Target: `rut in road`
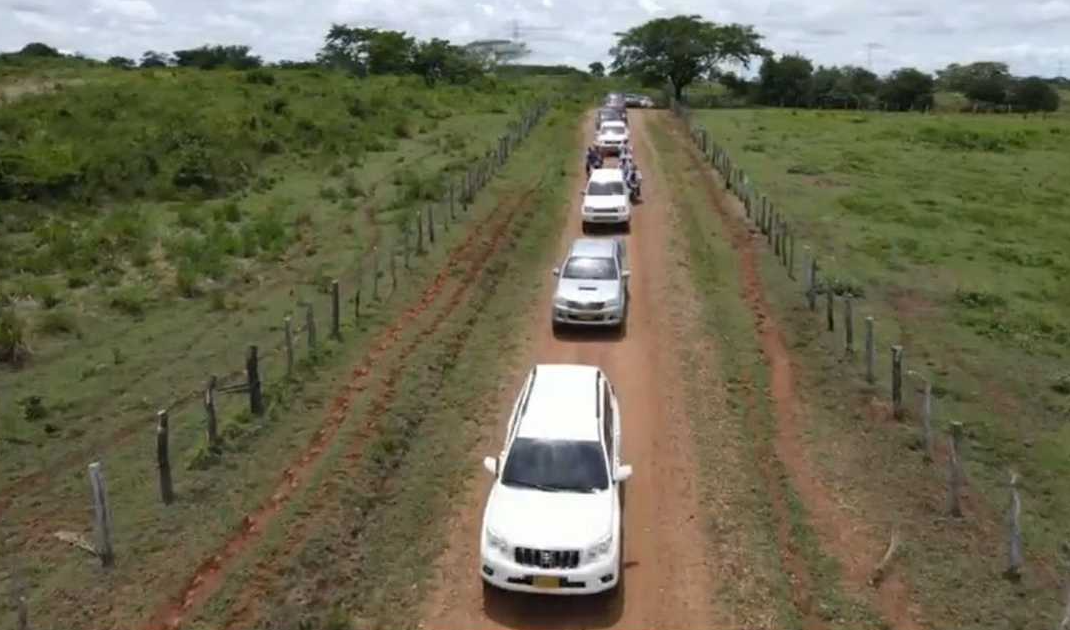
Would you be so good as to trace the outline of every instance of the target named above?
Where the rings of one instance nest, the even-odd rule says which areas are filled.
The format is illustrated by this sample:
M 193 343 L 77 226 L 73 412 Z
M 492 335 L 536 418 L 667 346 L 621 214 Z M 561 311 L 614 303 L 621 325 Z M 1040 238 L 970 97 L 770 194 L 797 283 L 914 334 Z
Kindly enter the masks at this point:
M 670 267 L 667 250 L 670 224 L 666 211 L 671 196 L 657 176 L 656 157 L 646 137 L 647 112 L 632 114 L 631 132 L 639 164 L 644 167 L 644 202 L 636 208 L 627 242 L 631 277 L 628 327 L 623 337 L 603 334 L 570 334 L 558 338 L 552 334 L 549 319 L 551 295 L 548 287 L 528 323 L 535 330 L 534 345 L 529 351 L 532 362 L 592 363 L 604 369 L 617 391 L 622 407 L 624 461 L 634 466 L 635 474 L 628 482 L 624 519 L 624 566 L 622 587 L 615 596 L 580 598 L 545 598 L 487 591 L 485 600 L 478 572 L 478 538 L 489 479 L 473 483 L 465 506 L 453 525 L 449 546 L 439 562 L 439 588 L 432 595 L 420 626 L 431 628 L 713 628 L 721 616 L 711 607 L 709 594 L 716 586 L 705 552 L 707 542 L 699 524 L 689 420 L 682 410 L 679 365 L 671 322 L 665 309 Z M 562 236 L 561 251 L 581 232 L 575 201 L 583 185 L 582 170 L 576 170 L 567 223 Z M 498 426 L 484 448 L 489 453 L 500 448 L 503 427 Z M 511 400 L 502 400 L 494 419 L 506 417 Z M 591 127 L 584 121 L 576 154 Z

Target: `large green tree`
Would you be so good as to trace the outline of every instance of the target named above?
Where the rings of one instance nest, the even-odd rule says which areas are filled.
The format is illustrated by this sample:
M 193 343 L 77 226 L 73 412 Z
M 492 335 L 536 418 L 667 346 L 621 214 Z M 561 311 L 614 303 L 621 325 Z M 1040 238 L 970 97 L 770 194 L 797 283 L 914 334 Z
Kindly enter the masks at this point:
M 453 45 L 447 40 L 433 38 L 432 40 L 421 42 L 415 46 L 412 61 L 412 71 L 423 77 L 427 85 L 431 86 L 440 80 L 455 83 L 465 82 L 482 73 L 482 68 L 478 60 L 461 48 Z
M 785 55 L 778 60 L 772 56 L 765 57 L 759 72 L 759 91 L 760 99 L 763 104 L 793 107 L 802 107 L 809 106 L 812 100 L 812 82 L 813 66 L 810 60 L 800 55 Z
M 175 65 L 182 67 L 192 67 L 207 70 L 224 67 L 242 70 L 260 67 L 262 62 L 260 57 L 250 54 L 250 47 L 243 45 L 205 45 L 197 48 L 174 51 Z
M 601 78 L 605 76 L 605 67 L 603 63 L 597 61 L 592 63 L 588 65 L 589 73 L 592 77 Z
M 614 73 L 632 76 L 648 84 L 670 82 L 677 99 L 681 98 L 685 88 L 701 77 L 710 75 L 720 64 L 730 61 L 747 67 L 753 57 L 767 55 L 768 51 L 759 44 L 762 38 L 751 26 L 736 24 L 719 24 L 705 20 L 699 15 L 682 15 L 669 18 L 657 18 L 622 33 L 617 33 L 618 43 L 610 51 Z
M 370 28 L 352 27 L 340 24 L 333 24 L 325 39 L 325 45 L 320 51 L 317 57 L 321 62 L 331 66 L 348 68 L 360 76 L 371 74 L 403 74 L 410 71 L 416 49 L 416 40 L 403 32 Z
M 933 106 L 935 82 L 932 76 L 914 68 L 904 68 L 893 71 L 885 80 L 880 93 L 881 99 L 893 110 L 906 110 L 910 109 L 921 110 Z
M 1054 87 L 1042 78 L 1034 76 L 1022 79 L 1015 84 L 1012 93 L 1013 102 L 1016 108 L 1027 111 L 1057 111 L 1060 104 L 1060 95 Z

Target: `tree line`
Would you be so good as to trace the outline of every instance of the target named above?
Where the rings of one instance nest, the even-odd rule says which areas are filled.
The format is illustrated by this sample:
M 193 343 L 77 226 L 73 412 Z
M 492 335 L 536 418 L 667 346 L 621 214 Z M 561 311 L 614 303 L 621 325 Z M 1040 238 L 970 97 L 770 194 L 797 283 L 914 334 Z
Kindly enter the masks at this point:
M 612 75 L 631 77 L 650 87 L 668 85 L 677 99 L 683 99 L 686 88 L 699 81 L 719 82 L 734 97 L 746 103 L 776 106 L 803 107 L 878 108 L 896 110 L 925 110 L 932 107 L 937 88 L 962 93 L 970 102 L 969 108 L 1002 111 L 1052 111 L 1059 108 L 1058 82 L 1032 77 L 1020 78 L 1012 76 L 1006 64 L 986 61 L 963 65 L 952 64 L 933 75 L 915 68 L 900 68 L 882 77 L 864 68 L 853 66 L 815 66 L 811 60 L 798 54 L 776 55 L 761 45 L 763 37 L 750 25 L 714 23 L 696 15 L 682 15 L 669 18 L 658 18 L 618 34 L 618 43 L 610 50 Z M 758 58 L 761 62 L 757 77 L 749 80 L 721 69 L 722 64 L 729 62 L 748 68 Z M 602 74 L 604 66 L 597 62 L 590 66 L 591 74 Z

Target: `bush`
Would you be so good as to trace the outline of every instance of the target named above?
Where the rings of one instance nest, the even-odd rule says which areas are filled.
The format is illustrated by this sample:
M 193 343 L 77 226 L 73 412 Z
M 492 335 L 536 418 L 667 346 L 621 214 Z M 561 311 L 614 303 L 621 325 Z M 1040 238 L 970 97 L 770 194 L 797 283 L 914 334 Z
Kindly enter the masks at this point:
M 351 198 L 365 197 L 365 192 L 358 182 L 355 176 L 351 173 L 346 176 L 343 182 L 343 188 L 347 196 Z
M 336 202 L 341 197 L 337 189 L 331 186 L 322 186 L 319 190 L 319 196 L 323 199 L 330 202 Z
M 72 313 L 65 311 L 53 311 L 43 315 L 37 324 L 36 329 L 40 333 L 48 335 L 74 334 L 80 337 L 80 328 L 78 324 L 77 319 Z
M 177 218 L 177 224 L 181 227 L 189 229 L 194 229 L 198 230 L 202 228 L 205 218 L 199 207 L 193 204 L 183 204 L 178 209 L 176 214 Z
M 274 74 L 269 71 L 262 69 L 256 69 L 246 72 L 245 77 L 246 83 L 272 86 L 275 85 L 276 81 Z
M 188 298 L 193 298 L 200 294 L 198 283 L 199 279 L 199 275 L 197 270 L 192 263 L 187 262 L 179 266 L 176 273 L 176 289 L 181 296 Z
M 139 286 L 129 286 L 113 291 L 110 296 L 109 306 L 114 309 L 124 314 L 138 318 L 143 317 L 146 311 L 150 299 L 146 290 Z
M 19 367 L 30 357 L 31 353 L 27 342 L 25 324 L 12 309 L 1 309 L 0 314 L 0 362 Z
M 984 291 L 971 291 L 957 290 L 955 296 L 958 302 L 967 307 L 973 309 L 989 309 L 1006 306 L 1006 300 L 1000 296 Z

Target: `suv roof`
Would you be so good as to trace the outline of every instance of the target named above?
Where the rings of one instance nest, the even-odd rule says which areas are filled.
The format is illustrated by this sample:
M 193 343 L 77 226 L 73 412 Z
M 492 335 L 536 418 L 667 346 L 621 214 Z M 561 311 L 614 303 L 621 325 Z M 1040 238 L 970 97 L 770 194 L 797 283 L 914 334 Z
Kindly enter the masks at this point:
M 544 439 L 584 440 L 599 441 L 601 433 L 598 408 L 600 371 L 597 367 L 584 365 L 545 364 L 535 366 L 533 383 L 524 405 L 517 432 L 517 437 Z
M 609 182 L 618 181 L 623 182 L 624 180 L 623 174 L 619 168 L 600 168 L 600 169 L 591 170 L 590 181 L 605 182 Z
M 572 243 L 569 249 L 569 257 L 574 256 L 605 257 L 613 257 L 616 251 L 617 243 L 616 239 L 598 238 L 577 238 Z

